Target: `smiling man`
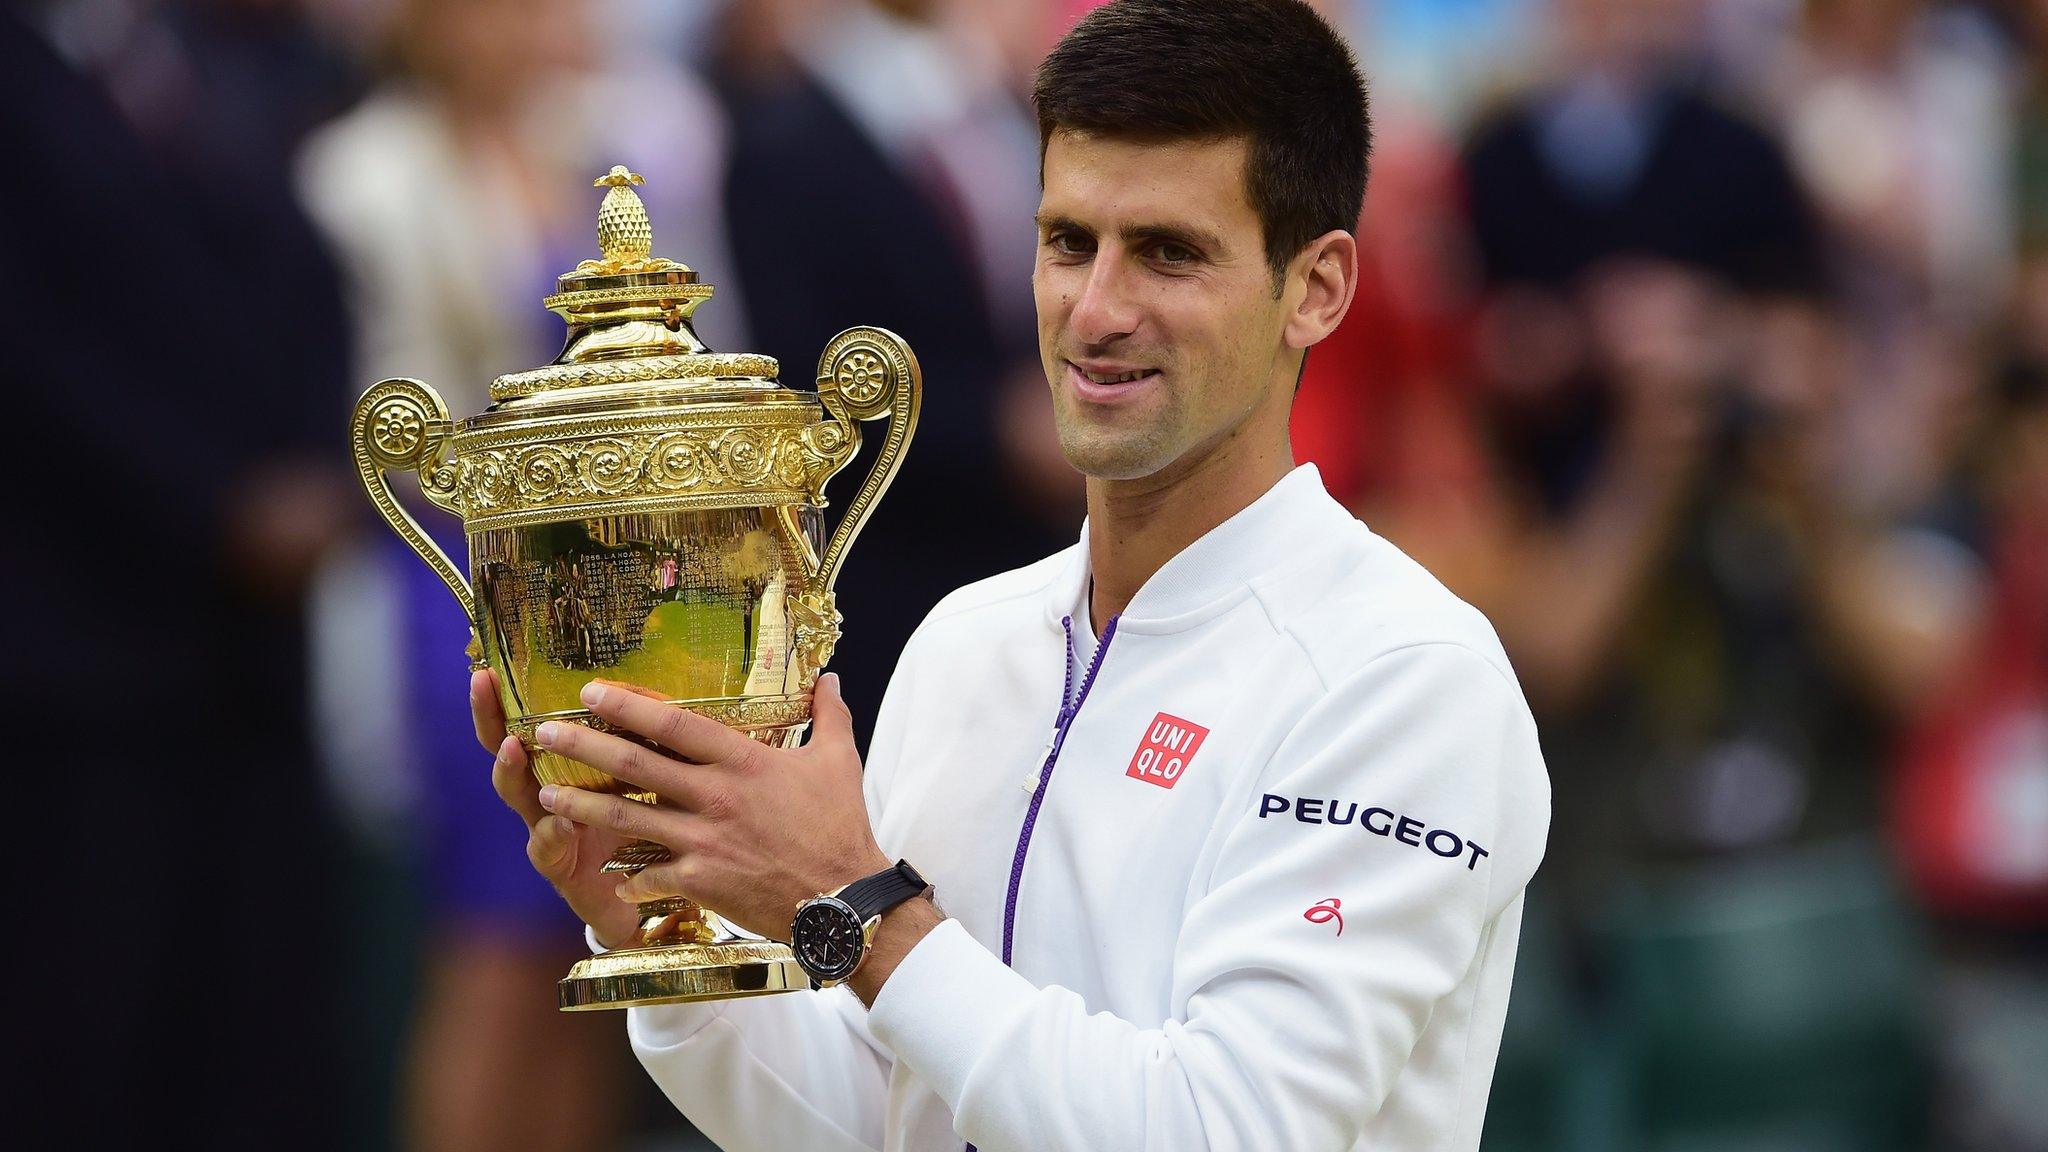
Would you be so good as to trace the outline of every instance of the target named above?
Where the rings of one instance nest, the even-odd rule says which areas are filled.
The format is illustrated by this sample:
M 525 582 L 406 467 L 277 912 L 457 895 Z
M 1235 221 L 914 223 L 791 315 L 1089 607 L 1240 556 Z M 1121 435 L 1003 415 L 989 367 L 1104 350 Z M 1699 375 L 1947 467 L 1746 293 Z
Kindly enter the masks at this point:
M 497 787 L 531 825 L 530 855 L 608 947 L 631 942 L 634 900 L 688 894 L 756 933 L 790 940 L 824 991 L 629 1012 L 632 1046 L 673 1101 L 726 1149 L 845 1149 L 1471 1149 L 1477 1146 L 1514 964 L 1524 889 L 1543 851 L 1550 794 L 1528 708 L 1488 622 L 1330 499 L 1312 467 L 1292 468 L 1286 418 L 1306 352 L 1338 325 L 1351 299 L 1369 138 L 1365 91 L 1350 56 L 1326 24 L 1296 0 L 1118 0 L 1089 14 L 1043 63 L 1035 92 L 1044 153 L 1035 286 L 1042 351 L 1064 453 L 1087 478 L 1089 516 L 1076 547 L 957 591 L 932 611 L 901 655 L 863 768 L 833 676 L 820 680 L 810 744 L 784 752 L 619 688 L 593 685 L 584 699 L 600 715 L 669 749 L 669 757 L 577 726 L 542 725 L 541 743 L 662 795 L 659 807 L 532 783 L 518 741 L 505 738 L 488 673 L 472 686 L 480 734 L 498 752 Z M 661 841 L 678 857 L 617 887 L 597 867 L 622 835 Z

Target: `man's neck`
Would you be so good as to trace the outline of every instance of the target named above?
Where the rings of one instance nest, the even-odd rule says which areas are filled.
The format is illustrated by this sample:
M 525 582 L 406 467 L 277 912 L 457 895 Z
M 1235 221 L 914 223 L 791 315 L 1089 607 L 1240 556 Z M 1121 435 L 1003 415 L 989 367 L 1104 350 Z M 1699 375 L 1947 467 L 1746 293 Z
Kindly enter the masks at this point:
M 1091 626 L 1099 637 L 1109 620 L 1122 613 L 1140 588 L 1169 560 L 1265 494 L 1293 468 L 1291 445 L 1283 438 L 1254 448 L 1245 442 L 1251 437 L 1238 437 L 1206 451 L 1192 454 L 1154 475 L 1130 480 L 1088 479 L 1089 549 L 1092 583 L 1089 608 Z

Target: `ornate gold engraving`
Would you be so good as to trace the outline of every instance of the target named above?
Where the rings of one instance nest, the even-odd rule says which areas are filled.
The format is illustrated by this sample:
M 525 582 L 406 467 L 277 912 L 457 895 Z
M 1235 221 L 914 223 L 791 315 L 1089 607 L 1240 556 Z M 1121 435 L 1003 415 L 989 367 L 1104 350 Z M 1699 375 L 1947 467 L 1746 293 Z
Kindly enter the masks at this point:
M 383 472 L 415 470 L 432 465 L 437 476 L 441 466 L 435 463 L 446 445 L 449 423 L 445 404 L 436 393 L 419 381 L 397 377 L 375 384 L 358 400 L 351 423 L 351 440 L 360 482 L 380 515 L 400 538 L 440 577 L 461 604 L 468 620 L 477 619 L 470 585 L 451 560 L 395 498 Z
M 803 499 L 813 460 L 802 428 L 731 428 L 712 432 L 682 430 L 535 443 L 516 447 L 479 449 L 459 457 L 454 482 L 457 501 L 475 526 L 501 526 L 532 521 L 532 514 L 602 505 L 661 503 L 663 497 L 698 496 L 697 507 L 793 502 Z
M 719 380 L 755 378 L 772 381 L 780 370 L 775 358 L 749 353 L 702 353 L 686 355 L 643 357 L 627 360 L 554 365 L 500 376 L 491 383 L 490 394 L 494 402 L 528 396 L 547 390 L 662 380 Z
M 842 615 L 837 611 L 834 594 L 828 590 L 805 591 L 791 601 L 790 608 L 795 625 L 796 646 L 804 668 L 803 684 L 807 689 L 814 683 L 817 675 L 828 663 L 841 636 Z
M 795 746 L 810 722 L 810 701 L 807 694 L 777 697 L 737 697 L 718 699 L 672 700 L 667 704 L 702 714 L 774 747 Z M 555 721 L 573 723 L 642 743 L 660 752 L 659 748 L 632 733 L 621 731 L 585 709 L 567 709 L 518 717 L 508 722 L 508 731 L 519 738 L 541 782 L 607 793 L 623 792 L 616 780 L 587 766 L 544 749 L 534 738 L 534 731 L 542 722 Z
M 602 871 L 612 873 L 634 871 L 654 864 L 667 862 L 673 859 L 673 854 L 669 849 L 650 841 L 636 841 L 620 847 L 602 867 Z
M 716 290 L 710 284 L 666 284 L 657 291 L 638 286 L 581 290 L 552 294 L 542 299 L 544 307 L 554 310 L 598 304 L 650 302 L 658 306 L 672 302 L 699 301 L 711 298 Z
M 809 696 L 804 695 L 681 699 L 664 701 L 667 705 L 688 710 L 708 717 L 728 727 L 751 734 L 808 723 L 810 716 Z M 552 721 L 574 722 L 600 732 L 625 734 L 587 709 L 566 709 L 520 717 L 510 723 L 511 732 L 530 743 L 533 729 L 543 722 Z
M 856 327 L 836 335 L 821 355 L 817 376 L 820 400 L 845 430 L 845 458 L 850 458 L 860 442 L 857 422 L 890 416 L 890 426 L 873 468 L 851 503 L 824 553 L 814 587 L 830 589 L 850 547 L 877 501 L 892 483 L 919 416 L 922 392 L 920 367 L 905 340 L 881 328 Z M 814 436 L 836 440 L 840 433 L 827 433 L 821 428 Z

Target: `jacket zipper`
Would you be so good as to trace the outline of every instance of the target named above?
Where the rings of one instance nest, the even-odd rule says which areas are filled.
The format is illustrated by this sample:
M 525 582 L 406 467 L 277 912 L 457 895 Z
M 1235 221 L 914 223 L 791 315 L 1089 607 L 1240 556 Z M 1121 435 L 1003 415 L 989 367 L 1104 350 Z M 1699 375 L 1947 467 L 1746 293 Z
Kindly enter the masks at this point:
M 1039 767 L 1025 787 L 1032 795 L 1021 829 L 1010 876 L 1004 912 L 1002 958 L 1006 965 L 1011 965 L 1015 915 L 1024 866 L 1036 820 L 1050 782 L 1051 775 L 1068 730 L 1085 700 L 1114 635 L 1119 617 L 1111 616 L 1083 677 L 1078 695 L 1074 694 L 1073 619 L 1070 614 L 1061 620 L 1065 637 L 1065 678 L 1062 693 L 1062 704 Z M 963 1152 L 978 1152 L 973 1143 L 967 1143 Z
M 1036 820 L 1048 789 L 1051 776 L 1068 731 L 1087 697 L 1115 633 L 1119 617 L 1111 617 L 1089 663 L 1077 694 L 1073 692 L 1074 661 L 1073 618 L 1069 614 L 1062 622 L 1066 638 L 1066 674 L 1061 706 L 1040 767 L 1030 782 L 1032 796 L 1020 832 L 1009 881 L 1004 914 L 1002 959 L 1006 965 L 1011 963 L 1016 908 L 1025 863 Z

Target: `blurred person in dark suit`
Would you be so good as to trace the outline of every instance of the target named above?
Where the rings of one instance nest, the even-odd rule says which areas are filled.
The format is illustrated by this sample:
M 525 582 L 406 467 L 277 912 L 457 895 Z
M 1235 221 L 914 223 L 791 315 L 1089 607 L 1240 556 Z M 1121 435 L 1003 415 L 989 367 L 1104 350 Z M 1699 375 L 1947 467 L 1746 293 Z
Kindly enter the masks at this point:
M 975 0 L 836 0 L 789 6 L 786 18 L 763 29 L 760 14 L 734 9 L 732 30 L 753 54 L 728 54 L 720 79 L 736 126 L 725 199 L 730 241 L 758 350 L 779 358 L 785 379 L 804 380 L 830 336 L 856 323 L 877 323 L 906 337 L 919 357 L 927 388 L 917 435 L 898 480 L 869 522 L 838 584 L 847 636 L 834 660 L 855 717 L 872 718 L 899 650 L 918 619 L 944 593 L 981 573 L 1013 566 L 1053 548 L 1080 518 L 1080 478 L 1059 458 L 1036 354 L 1030 285 L 1037 131 L 1020 93 L 1023 52 L 992 37 Z M 845 493 L 871 465 L 872 442 L 834 486 Z M 1006 19 L 1028 27 L 1037 4 L 1013 5 Z
M 307 748 L 297 596 L 340 505 L 316 466 L 303 463 L 343 371 L 334 273 L 315 245 L 279 240 L 312 233 L 257 175 L 222 189 L 198 178 L 215 156 L 158 149 L 96 84 L 12 14 L 0 15 L 0 148 L 9 160 L 0 188 L 0 309 L 25 328 L 0 364 L 21 429 L 14 464 L 26 486 L 5 569 L 19 658 L 9 662 L 9 695 L 36 702 L 36 732 L 17 754 L 52 797 L 90 789 L 104 818 L 31 859 L 55 882 L 24 919 L 51 946 L 28 995 L 32 1041 L 21 1046 L 35 1108 L 81 1147 L 325 1148 L 338 1146 L 339 1095 L 332 1081 L 275 1055 L 282 1033 L 298 1051 L 327 1051 L 338 1031 L 332 996 L 345 943 L 334 915 L 334 842 Z M 137 704 L 143 729 L 115 733 L 81 701 L 114 682 Z M 67 869 L 121 877 L 102 895 L 56 894 Z M 224 746 L 197 760 L 161 731 L 213 731 Z M 223 935 L 221 923 L 262 926 Z
M 1553 78 L 1482 115 L 1466 151 L 1469 210 L 1491 282 L 1562 286 L 1607 256 L 1647 254 L 1706 270 L 1745 285 L 1780 285 L 1813 279 L 1819 259 L 1812 215 L 1779 143 L 1698 88 L 1689 65 L 1688 15 L 1698 0 L 1560 0 Z
M 1569 0 L 1561 5 L 1555 78 L 1500 109 L 1478 127 L 1464 157 L 1469 203 L 1488 290 L 1476 345 L 1504 487 L 1492 577 L 1465 591 L 1489 611 L 1532 689 L 1557 787 L 1551 882 L 1575 949 L 1587 1011 L 1611 1032 L 1626 1140 L 1769 1138 L 1794 1130 L 1864 1148 L 1901 1147 L 1922 1120 L 1912 934 L 1885 870 L 1880 771 L 1897 724 L 1958 654 L 1971 608 L 1947 593 L 1953 555 L 1899 519 L 1869 519 L 1842 489 L 1837 445 L 1859 401 L 1815 213 L 1776 139 L 1721 106 L 1691 82 L 1692 6 L 1639 0 Z M 1794 996 L 1797 1010 L 1764 1011 L 1776 996 Z M 1827 994 L 1793 993 L 1818 980 Z
M 157 165 L 186 189 L 195 220 L 226 258 L 241 261 L 240 274 L 251 291 L 290 301 L 285 307 L 326 340 L 338 336 L 346 320 L 336 312 L 334 279 L 300 276 L 300 270 L 332 263 L 291 192 L 290 161 L 301 139 L 360 95 L 361 78 L 352 61 L 311 17 L 305 0 L 51 0 L 38 4 L 40 23 L 62 55 L 97 81 Z M 338 390 L 295 390 L 292 408 L 325 435 L 345 415 L 346 399 Z M 318 369 L 339 382 L 342 364 Z

